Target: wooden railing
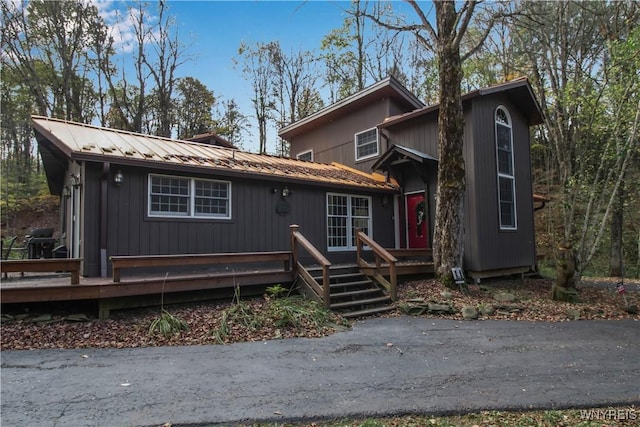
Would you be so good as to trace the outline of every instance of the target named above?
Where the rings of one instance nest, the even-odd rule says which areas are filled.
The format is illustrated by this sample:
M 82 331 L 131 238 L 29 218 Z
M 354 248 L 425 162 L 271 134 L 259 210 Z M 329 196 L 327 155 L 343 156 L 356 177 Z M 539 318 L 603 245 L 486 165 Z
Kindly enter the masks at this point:
M 368 236 L 363 231 L 357 231 L 356 238 L 357 262 L 359 267 L 365 272 L 372 271 L 371 277 L 387 289 L 392 300 L 397 300 L 397 276 L 396 267 L 397 259 L 386 250 Z M 370 265 L 362 256 L 363 248 L 366 245 L 372 250 L 375 257 L 375 266 Z M 385 279 L 382 273 L 383 262 L 387 263 L 389 271 L 389 280 Z
M 331 264 L 299 231 L 299 225 L 290 225 L 291 235 L 291 246 L 292 262 L 294 274 L 302 278 L 302 281 L 307 290 L 326 307 L 330 308 L 330 280 L 329 271 Z M 299 249 L 304 249 L 320 266 L 322 270 L 322 284 L 318 282 L 299 261 Z
M 80 283 L 79 282 L 81 259 L 73 258 L 50 258 L 46 259 L 3 260 L 0 264 L 0 271 L 5 274 L 11 272 L 19 272 L 23 273 L 28 272 L 68 272 L 72 274 L 70 278 L 72 286 Z
M 260 252 L 238 253 L 196 254 L 174 255 L 125 256 L 112 256 L 110 259 L 112 263 L 113 277 L 113 282 L 117 283 L 121 281 L 121 269 L 147 268 L 158 268 L 172 266 L 192 266 L 197 265 L 201 266 L 212 265 L 242 263 L 279 262 L 284 262 L 284 271 L 290 271 L 290 261 L 291 253 L 287 251 L 282 251 L 278 252 Z

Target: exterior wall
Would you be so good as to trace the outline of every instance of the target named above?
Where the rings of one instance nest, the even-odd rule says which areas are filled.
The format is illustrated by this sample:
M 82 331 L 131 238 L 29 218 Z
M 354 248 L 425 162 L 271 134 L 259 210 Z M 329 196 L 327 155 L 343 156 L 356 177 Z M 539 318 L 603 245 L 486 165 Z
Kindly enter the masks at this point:
M 81 242 L 81 250 L 83 261 L 83 275 L 90 276 L 100 276 L 100 193 L 100 179 L 102 172 L 102 163 L 85 163 L 82 191 L 82 207 L 81 219 L 82 223 Z
M 281 215 L 275 212 L 280 195 L 272 193 L 274 188 L 282 189 L 285 183 L 274 181 L 206 175 L 188 175 L 184 173 L 126 167 L 115 168 L 112 164 L 112 175 L 115 170 L 121 170 L 126 178 L 120 187 L 116 187 L 110 178 L 108 192 L 107 256 L 239 252 L 290 250 L 290 224 L 299 224 L 301 233 L 333 262 L 355 262 L 355 251 L 327 253 L 326 218 L 326 192 L 333 192 L 372 196 L 372 210 L 373 236 L 383 246 L 392 247 L 394 243 L 393 220 L 393 203 L 382 204 L 383 192 L 365 192 L 292 183 L 286 185 L 293 193 L 287 198 L 290 208 L 289 214 Z M 147 216 L 148 173 L 171 174 L 209 179 L 219 179 L 231 182 L 231 220 L 200 219 L 152 218 Z M 87 199 L 86 217 L 96 218 L 87 222 L 85 229 L 85 259 L 89 258 L 84 275 L 96 276 L 100 274 L 99 255 L 99 230 L 98 199 Z M 91 194 L 99 195 L 99 175 L 91 173 Z M 101 172 L 101 165 L 96 165 L 94 170 Z M 392 198 L 393 193 L 387 193 L 387 200 Z M 108 265 L 109 274 L 112 268 Z
M 369 173 L 371 166 L 379 156 L 355 163 L 354 134 L 373 128 L 388 117 L 405 112 L 400 105 L 389 98 L 382 98 L 379 102 L 370 104 L 358 110 L 346 113 L 336 120 L 326 125 L 317 128 L 307 133 L 296 136 L 289 141 L 291 145 L 291 157 L 295 158 L 297 154 L 313 149 L 314 162 L 325 163 L 337 162 Z M 379 155 L 383 154 L 388 148 L 385 138 L 379 138 Z
M 515 105 L 511 104 L 503 94 L 490 95 L 473 99 L 473 115 L 467 114 L 467 131 L 471 125 L 473 134 L 465 134 L 466 141 L 465 150 L 467 173 L 466 212 L 474 214 L 466 214 L 465 267 L 472 271 L 483 271 L 535 265 L 535 239 L 533 213 L 529 128 L 526 120 L 519 112 Z M 505 106 L 509 111 L 512 121 L 516 198 L 517 230 L 500 230 L 499 217 L 495 136 L 495 109 L 501 105 Z

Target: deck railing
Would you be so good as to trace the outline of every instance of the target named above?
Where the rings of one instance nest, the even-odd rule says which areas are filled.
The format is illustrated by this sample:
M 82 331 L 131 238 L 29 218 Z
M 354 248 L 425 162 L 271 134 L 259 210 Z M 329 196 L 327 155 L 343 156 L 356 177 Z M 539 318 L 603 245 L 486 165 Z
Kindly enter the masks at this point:
M 326 307 L 330 308 L 330 278 L 329 271 L 331 264 L 318 250 L 299 231 L 299 225 L 290 225 L 291 235 L 291 244 L 292 264 L 294 276 L 300 276 L 307 290 Z M 322 284 L 318 282 L 299 261 L 299 249 L 303 249 L 320 265 L 322 272 Z
M 356 236 L 356 240 L 357 262 L 359 267 L 364 271 L 369 271 L 373 274 L 370 274 L 376 281 L 386 288 L 392 300 L 397 300 L 397 274 L 396 267 L 397 259 L 381 246 L 362 231 L 357 231 Z M 370 265 L 362 256 L 363 248 L 365 245 L 372 251 L 375 257 L 375 266 Z M 382 273 L 383 262 L 387 264 L 389 271 L 389 280 L 385 279 Z
M 115 256 L 109 257 L 112 263 L 113 273 L 113 282 L 118 284 L 121 280 L 121 270 L 141 268 L 147 269 L 154 268 L 164 268 L 170 266 L 206 266 L 224 264 L 246 264 L 262 262 L 283 262 L 284 271 L 290 271 L 290 253 L 286 251 L 278 252 L 266 252 L 232 253 L 200 254 L 166 255 L 128 256 Z

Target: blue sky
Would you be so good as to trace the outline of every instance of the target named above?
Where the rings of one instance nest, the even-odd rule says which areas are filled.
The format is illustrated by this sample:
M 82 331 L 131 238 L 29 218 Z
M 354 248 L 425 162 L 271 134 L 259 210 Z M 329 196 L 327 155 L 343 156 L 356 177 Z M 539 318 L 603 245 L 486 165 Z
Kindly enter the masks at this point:
M 177 77 L 192 77 L 199 80 L 211 90 L 219 101 L 234 99 L 242 112 L 252 124 L 251 134 L 243 142 L 243 149 L 256 152 L 258 136 L 251 103 L 251 83 L 244 79 L 240 70 L 234 68 L 233 60 L 238 58 L 238 48 L 242 42 L 252 47 L 259 42 L 278 41 L 286 54 L 306 50 L 319 54 L 321 40 L 332 30 L 342 27 L 350 2 L 346 0 L 298 0 L 278 1 L 256 0 L 233 1 L 213 0 L 167 0 L 168 14 L 174 16 L 179 38 L 188 48 L 184 55 L 190 59 L 178 68 Z M 134 39 L 131 21 L 126 11 L 127 3 L 114 0 L 94 0 L 111 28 L 125 63 L 129 57 L 127 51 L 133 49 Z M 268 129 L 267 151 L 274 152 L 277 141 L 277 129 Z M 406 3 L 394 2 L 394 9 L 407 11 Z M 156 13 L 153 2 L 147 13 Z M 433 6 L 426 6 L 427 11 Z
M 168 2 L 170 14 L 175 16 L 180 38 L 190 45 L 189 52 L 193 59 L 181 66 L 178 71 L 179 76 L 190 76 L 198 79 L 214 92 L 218 99 L 235 99 L 244 115 L 252 115 L 252 109 L 250 101 L 251 86 L 233 66 L 233 58 L 237 58 L 237 52 L 241 42 L 253 45 L 258 42 L 279 41 L 284 52 L 302 50 L 319 51 L 321 39 L 333 29 L 341 27 L 346 16 L 344 9 L 349 7 L 349 1 L 182 1 L 174 0 Z M 257 150 L 257 131 L 254 123 L 252 135 L 244 144 L 245 149 L 253 151 Z M 272 151 L 275 147 L 276 132 L 273 128 L 269 133 L 268 150 Z

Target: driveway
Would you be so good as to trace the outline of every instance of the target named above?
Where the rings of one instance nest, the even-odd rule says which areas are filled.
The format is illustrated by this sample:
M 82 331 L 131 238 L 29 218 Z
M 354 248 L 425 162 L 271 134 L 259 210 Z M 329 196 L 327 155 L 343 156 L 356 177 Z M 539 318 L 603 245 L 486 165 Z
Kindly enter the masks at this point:
M 216 346 L 163 347 L 159 348 L 11 351 L 1 352 L 2 426 L 148 426 L 170 422 L 175 426 L 262 420 L 275 421 L 418 413 L 443 414 L 495 409 L 572 408 L 619 404 L 640 404 L 640 322 L 632 320 L 543 323 L 497 321 L 459 321 L 405 317 L 371 319 L 357 323 L 351 330 L 320 339 L 295 339 Z

